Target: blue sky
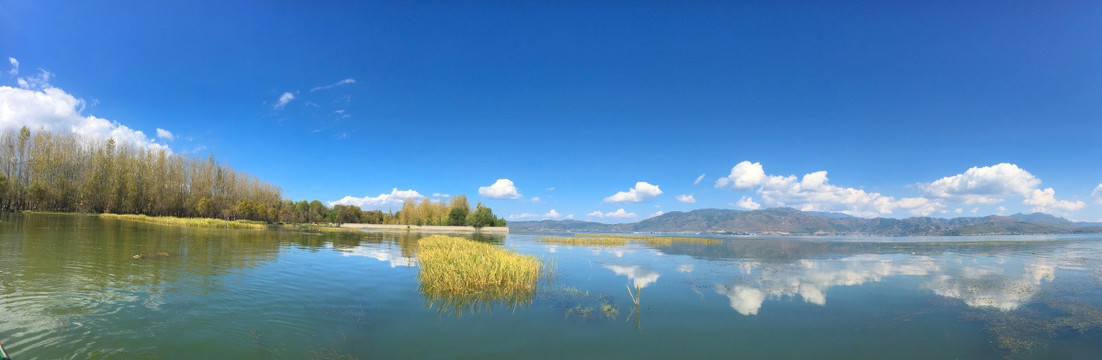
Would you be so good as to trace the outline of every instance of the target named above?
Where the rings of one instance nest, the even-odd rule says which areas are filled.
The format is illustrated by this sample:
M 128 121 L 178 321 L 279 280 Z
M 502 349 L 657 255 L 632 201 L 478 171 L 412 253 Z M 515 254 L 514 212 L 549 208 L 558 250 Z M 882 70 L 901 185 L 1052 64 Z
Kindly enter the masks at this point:
M 404 197 L 465 194 L 508 219 L 572 218 L 605 222 L 637 221 L 657 213 L 705 208 L 764 208 L 781 206 L 873 216 L 969 216 L 1041 211 L 1078 220 L 1102 221 L 1102 13 L 1100 2 L 803 2 L 465 2 L 88 2 L 0 0 L 0 59 L 8 59 L 0 83 L 0 130 L 20 125 L 72 130 L 108 122 L 115 134 L 149 146 L 165 146 L 178 153 L 202 156 L 212 152 L 224 163 L 281 186 L 288 198 L 350 203 L 386 210 Z

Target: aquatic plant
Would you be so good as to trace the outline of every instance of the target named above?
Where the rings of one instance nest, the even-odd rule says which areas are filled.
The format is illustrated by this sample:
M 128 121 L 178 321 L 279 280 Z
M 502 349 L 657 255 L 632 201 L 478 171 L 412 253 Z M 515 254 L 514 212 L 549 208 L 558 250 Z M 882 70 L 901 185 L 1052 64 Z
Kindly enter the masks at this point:
M 208 218 L 183 218 L 167 216 L 153 216 L 126 214 L 99 214 L 99 218 L 124 220 L 163 225 L 170 225 L 207 228 L 234 229 L 247 229 L 260 230 L 267 229 L 267 225 L 262 222 L 255 221 L 237 220 L 233 221 L 227 220 Z
M 547 244 L 574 246 L 625 246 L 629 242 L 625 239 L 617 238 L 585 237 L 541 237 L 539 242 Z
M 418 249 L 420 290 L 429 301 L 429 306 L 439 306 L 439 311 L 455 310 L 458 316 L 464 311 L 477 311 L 484 307 L 492 307 L 493 302 L 502 302 L 511 306 L 531 303 L 541 275 L 549 272 L 536 256 L 519 254 L 514 251 L 497 246 L 451 236 L 433 235 L 420 240 Z

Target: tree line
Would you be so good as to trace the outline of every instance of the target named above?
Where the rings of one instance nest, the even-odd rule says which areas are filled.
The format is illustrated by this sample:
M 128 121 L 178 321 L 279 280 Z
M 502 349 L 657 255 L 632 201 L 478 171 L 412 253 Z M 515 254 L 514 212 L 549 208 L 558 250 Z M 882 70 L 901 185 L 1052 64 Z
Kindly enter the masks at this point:
M 419 205 L 408 199 L 396 215 L 376 210 L 364 211 L 354 206 L 337 205 L 331 209 L 318 200 L 297 202 L 281 198 L 281 188 L 216 162 L 211 154 L 205 159 L 168 153 L 162 149 L 149 149 L 110 140 L 99 142 L 69 133 L 33 132 L 25 126 L 18 131 L 10 129 L 0 133 L 0 210 L 17 211 L 24 210 L 132 214 L 163 216 L 220 218 L 229 220 L 242 219 L 285 223 L 356 222 L 381 224 L 503 226 L 505 222 L 480 203 L 472 213 L 464 195 L 458 196 L 446 204 L 423 199 Z

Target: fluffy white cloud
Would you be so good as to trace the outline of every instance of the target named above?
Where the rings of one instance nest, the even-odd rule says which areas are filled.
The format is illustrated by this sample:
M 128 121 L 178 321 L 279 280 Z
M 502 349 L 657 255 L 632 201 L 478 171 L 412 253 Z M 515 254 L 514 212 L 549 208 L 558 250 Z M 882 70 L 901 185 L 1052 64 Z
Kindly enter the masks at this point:
M 174 140 L 174 135 L 169 131 L 164 129 L 158 128 L 156 128 L 156 136 L 159 138 L 169 140 Z
M 560 215 L 555 209 L 551 209 L 548 213 L 544 215 L 545 218 L 552 219 L 556 219 L 560 217 Z
M 918 184 L 930 197 L 951 199 L 969 204 L 994 204 L 1004 201 L 1005 197 L 1015 195 L 1028 196 L 1039 185 L 1041 181 L 1028 172 L 1013 164 L 1002 163 L 991 166 L 979 167 L 973 167 L 961 174 L 945 177 L 928 184 Z
M 930 197 L 962 202 L 966 204 L 995 204 L 1005 201 L 1008 196 L 1023 196 L 1023 204 L 1033 206 L 1032 211 L 1036 212 L 1063 211 L 1072 211 L 1082 209 L 1086 204 L 1082 201 L 1057 200 L 1054 195 L 1055 191 L 1051 188 L 1039 189 L 1041 180 L 1015 164 L 1001 163 L 996 165 L 981 167 L 973 167 L 961 174 L 945 177 L 931 183 L 918 185 Z M 1000 206 L 1000 213 L 1005 212 L 1005 208 Z
M 512 181 L 508 179 L 497 179 L 492 185 L 488 186 L 479 187 L 478 192 L 480 196 L 495 199 L 517 199 L 522 197 Z
M 432 196 L 434 198 L 449 198 L 450 196 L 450 194 L 442 193 L 433 193 Z
M 326 90 L 332 88 L 348 84 L 352 84 L 356 82 L 356 80 L 352 78 L 346 78 L 335 83 L 327 85 L 321 86 L 316 87 L 311 89 L 310 92 L 314 92 L 322 90 Z
M 360 198 L 348 196 L 336 201 L 330 201 L 328 206 L 341 205 L 350 205 L 357 206 L 363 209 L 375 209 L 382 210 L 388 207 L 396 207 L 401 206 L 406 199 L 411 199 L 418 200 L 425 197 L 413 189 L 400 191 L 395 188 L 388 194 L 381 194 L 375 197 L 367 196 Z
M 599 211 L 594 211 L 588 214 L 587 213 L 587 217 L 594 218 L 633 218 L 638 216 L 636 213 L 628 212 L 621 208 L 612 212 L 603 213 Z
M 142 132 L 110 120 L 82 114 L 85 107 L 85 101 L 67 93 L 61 89 L 48 85 L 49 72 L 44 72 L 43 76 L 37 80 L 19 79 L 24 88 L 15 88 L 7 86 L 0 86 L 0 131 L 12 130 L 17 131 L 24 126 L 35 131 L 43 130 L 51 132 L 70 132 L 92 140 L 105 141 L 110 138 L 121 144 L 129 144 L 150 149 L 171 151 L 167 146 L 157 143 Z
M 745 209 L 751 210 L 755 210 L 760 208 L 760 204 L 753 201 L 753 199 L 749 197 L 744 196 L 735 204 L 738 206 Z
M 701 174 L 701 175 L 697 177 L 693 183 L 693 185 L 697 185 L 705 178 L 706 174 Z
M 533 197 L 532 199 L 531 197 L 531 202 L 539 204 L 542 203 L 546 202 L 544 201 L 539 197 Z
M 279 98 L 276 103 L 273 107 L 275 109 L 282 109 L 291 101 L 296 97 L 290 92 L 284 92 Z
M 890 214 L 899 209 L 906 210 L 913 215 L 928 215 L 945 206 L 941 202 L 923 198 L 906 198 L 898 199 L 876 193 L 870 193 L 860 189 L 841 187 L 829 184 L 826 171 L 812 172 L 798 179 L 795 175 L 785 176 L 766 175 L 760 163 L 752 163 L 744 161 L 736 165 L 729 176 L 717 180 L 716 187 L 729 186 L 733 189 L 746 190 L 756 187 L 764 205 L 772 207 L 789 206 L 805 211 L 834 211 L 856 216 L 872 217 Z M 736 205 L 749 209 L 759 209 L 761 205 L 744 196 Z
M 749 190 L 761 184 L 767 179 L 761 163 L 751 163 L 748 161 L 742 161 L 734 166 L 728 176 L 717 179 L 714 187 L 719 188 L 729 186 L 733 189 L 740 190 Z
M 656 212 L 649 214 L 644 218 L 651 218 L 663 215 L 666 212 L 662 211 L 656 211 Z
M 12 67 L 10 71 L 9 70 L 9 74 L 13 76 L 18 75 L 19 69 L 19 63 L 17 59 L 10 57 L 9 58 L 9 63 L 10 63 Z
M 637 182 L 634 188 L 630 189 L 626 192 L 621 191 L 604 199 L 603 202 L 608 203 L 631 202 L 637 203 L 651 200 L 662 193 L 662 192 L 657 185 L 653 185 L 646 182 Z
M 1073 202 L 1064 200 L 1056 200 L 1054 196 L 1054 190 L 1050 187 L 1043 190 L 1035 189 L 1025 197 L 1023 204 L 1034 206 L 1033 212 L 1046 212 L 1052 209 L 1070 211 L 1079 210 L 1085 206 L 1084 201 L 1077 201 Z
M 1097 203 L 1102 204 L 1102 184 L 1100 184 L 1093 190 L 1092 195 L 1093 199 L 1094 198 Z
M 678 195 L 675 197 L 677 201 L 684 203 L 695 203 L 696 201 L 693 195 L 689 194 L 690 195 Z

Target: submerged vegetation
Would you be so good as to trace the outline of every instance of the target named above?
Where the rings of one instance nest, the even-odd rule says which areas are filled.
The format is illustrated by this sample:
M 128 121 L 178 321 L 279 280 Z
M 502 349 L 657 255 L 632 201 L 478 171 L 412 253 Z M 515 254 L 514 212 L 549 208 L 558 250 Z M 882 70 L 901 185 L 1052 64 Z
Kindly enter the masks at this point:
M 540 278 L 549 273 L 549 267 L 534 256 L 518 254 L 514 251 L 497 246 L 456 237 L 433 235 L 420 240 L 417 254 L 420 261 L 420 290 L 429 301 L 430 305 L 437 304 L 441 313 L 452 309 L 460 316 L 464 310 L 473 312 L 497 302 L 502 302 L 512 306 L 532 303 Z

